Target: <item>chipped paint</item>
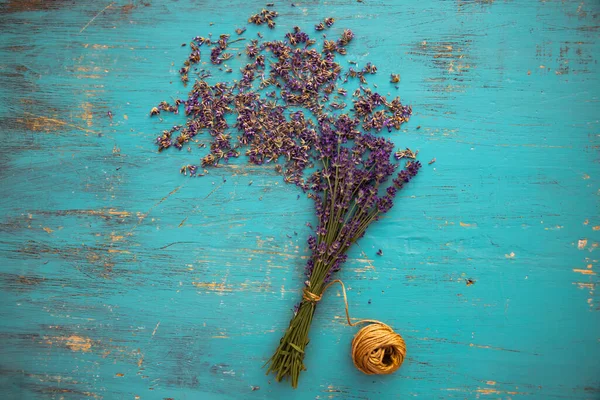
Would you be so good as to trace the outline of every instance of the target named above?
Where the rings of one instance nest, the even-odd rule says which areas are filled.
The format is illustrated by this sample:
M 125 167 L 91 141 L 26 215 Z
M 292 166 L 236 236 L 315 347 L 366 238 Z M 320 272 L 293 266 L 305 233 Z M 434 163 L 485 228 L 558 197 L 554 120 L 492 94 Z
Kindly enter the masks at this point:
M 476 392 L 485 395 L 490 395 L 494 394 L 499 395 L 505 394 L 512 395 L 525 394 L 525 393 L 514 391 L 504 391 L 488 388 L 480 388 L 476 390 Z
M 72 335 L 68 337 L 57 337 L 56 340 L 59 341 L 64 341 L 66 346 L 73 351 L 78 352 L 89 352 L 92 346 L 92 342 L 91 339 L 81 336 L 76 335 Z
M 597 274 L 593 271 L 589 269 L 573 269 L 573 272 L 582 273 L 580 274 L 587 275 L 595 275 Z
M 575 282 L 573 284 L 577 285 L 579 289 L 586 289 L 591 290 L 595 289 L 596 284 L 594 283 Z
M 227 292 L 231 292 L 232 288 L 224 283 L 208 282 L 192 282 L 193 285 L 198 288 L 204 289 L 207 291 L 212 291 L 220 293 Z
M 92 109 L 93 111 L 93 106 L 90 102 L 85 102 L 80 105 L 81 111 L 77 116 L 79 118 L 84 121 L 87 126 L 90 127 L 93 125 L 93 116 Z
M 564 228 L 564 226 L 560 225 L 554 225 L 556 226 L 549 227 L 545 227 L 544 230 L 559 230 Z
M 25 112 L 26 116 L 27 117 L 17 118 L 17 123 L 22 124 L 27 130 L 37 132 L 62 132 L 66 126 L 88 133 L 98 133 L 95 131 L 55 118 L 37 115 L 31 113 Z
M 110 249 L 107 249 L 108 253 L 117 253 L 126 254 L 130 254 L 130 251 L 126 250 L 112 248 L 108 248 Z
M 117 242 L 121 241 L 124 237 L 123 235 L 118 235 L 111 231 L 110 238 L 112 242 Z

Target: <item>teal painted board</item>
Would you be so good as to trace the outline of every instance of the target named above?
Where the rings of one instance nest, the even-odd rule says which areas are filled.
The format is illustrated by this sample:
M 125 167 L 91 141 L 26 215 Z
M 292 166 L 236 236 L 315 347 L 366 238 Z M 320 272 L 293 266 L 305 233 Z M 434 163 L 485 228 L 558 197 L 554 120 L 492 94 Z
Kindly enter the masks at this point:
M 317 310 L 299 389 L 274 381 L 263 368 L 289 321 L 302 286 L 310 222 L 315 223 L 311 203 L 271 169 L 234 162 L 211 171 L 207 177 L 191 179 L 177 173 L 182 165 L 196 162 L 206 150 L 156 152 L 154 137 L 183 118 L 150 119 L 147 112 L 160 101 L 186 95 L 177 73 L 189 50 L 180 46 L 196 35 L 230 33 L 266 5 L 262 2 L 176 1 L 91 2 L 26 0 L 0 2 L 0 175 L 2 190 L 0 225 L 0 392 L 9 399 L 315 399 L 476 398 L 505 399 L 600 398 L 600 299 L 597 292 L 600 236 L 599 99 L 598 33 L 600 5 L 593 1 L 314 1 L 276 2 L 274 9 L 280 13 L 275 31 L 250 26 L 244 37 L 280 38 L 295 25 L 308 30 L 326 15 L 337 18 L 332 34 L 351 28 L 357 37 L 349 47 L 346 60 L 375 63 L 380 71 L 369 80 L 413 106 L 414 118 L 390 138 L 399 146 L 418 149 L 425 168 L 387 217 L 368 229 L 339 275 L 348 288 L 352 316 L 386 321 L 406 338 L 409 358 L 395 375 L 365 376 L 352 367 L 349 344 L 357 329 L 346 326 L 340 290 L 331 288 Z M 397 91 L 389 82 L 390 72 L 402 75 Z

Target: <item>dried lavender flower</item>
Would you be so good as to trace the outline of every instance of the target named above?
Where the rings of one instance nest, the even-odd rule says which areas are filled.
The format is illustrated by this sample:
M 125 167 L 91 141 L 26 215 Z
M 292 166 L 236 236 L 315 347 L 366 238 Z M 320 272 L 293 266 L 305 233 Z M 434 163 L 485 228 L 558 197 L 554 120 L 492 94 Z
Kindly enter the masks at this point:
M 306 224 L 314 233 L 306 241 L 312 254 L 305 267 L 306 287 L 316 295 L 320 295 L 325 285 L 342 266 L 352 245 L 364 235 L 369 225 L 391 210 L 398 192 L 416 176 L 421 166 L 410 149 L 395 152 L 393 142 L 375 134 L 398 129 L 411 118 L 412 108 L 402 103 L 398 97 L 389 99 L 368 87 L 366 76 L 377 73 L 376 65 L 368 63 L 361 69 L 350 67 L 345 73 L 335 57 L 345 54 L 355 35 L 347 28 L 337 40 L 323 40 L 321 51 L 313 45 L 317 42 L 297 26 L 281 40 L 262 41 L 252 40 L 244 46 L 248 62 L 239 68 L 240 78 L 226 82 L 209 83 L 205 79 L 211 74 L 200 69 L 186 99 L 176 99 L 174 105 L 163 101 L 150 111 L 151 116 L 163 112 L 178 113 L 182 108 L 186 122 L 163 131 L 156 139 L 159 152 L 172 147 L 181 149 L 202 134 L 210 135 L 208 150 L 197 163 L 181 166 L 180 173 L 191 176 L 205 176 L 208 167 L 216 166 L 244 154 L 250 164 L 273 165 L 273 169 L 283 177 L 284 182 L 296 185 L 313 201 L 318 223 L 314 229 L 311 223 Z M 308 329 L 316 304 L 303 300 L 294 309 L 294 316 L 277 350 L 269 362 L 269 372 L 274 372 L 278 380 L 289 376 L 296 387 L 303 366 L 304 350 L 308 342 Z M 218 66 L 233 56 L 225 51 L 230 46 L 230 35 L 222 34 L 215 42 L 212 38 L 195 37 L 190 44 L 190 53 L 179 72 L 185 85 L 201 59 L 200 47 L 210 46 L 210 63 Z M 249 23 L 275 28 L 276 11 L 264 10 L 248 18 Z M 360 83 L 351 98 L 340 99 L 348 93 L 343 86 L 350 79 L 358 79 Z M 334 18 L 328 18 L 314 27 L 318 32 L 334 25 Z M 233 69 L 224 64 L 219 70 L 233 74 Z M 235 31 L 239 36 L 246 28 L 239 28 Z M 404 166 L 399 165 L 405 158 L 409 160 Z

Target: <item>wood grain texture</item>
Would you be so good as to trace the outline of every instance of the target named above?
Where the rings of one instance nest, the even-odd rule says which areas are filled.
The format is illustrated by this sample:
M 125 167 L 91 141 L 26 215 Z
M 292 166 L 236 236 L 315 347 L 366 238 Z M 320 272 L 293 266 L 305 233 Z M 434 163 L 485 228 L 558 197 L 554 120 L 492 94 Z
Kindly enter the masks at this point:
M 362 375 L 350 363 L 350 341 L 356 330 L 345 325 L 338 288 L 327 294 L 316 315 L 299 390 L 273 381 L 261 368 L 274 350 L 299 297 L 307 251 L 308 222 L 315 223 L 310 202 L 267 167 L 223 166 L 203 178 L 191 179 L 178 175 L 180 165 L 196 162 L 205 150 L 157 153 L 152 138 L 181 118 L 149 119 L 148 112 L 158 101 L 185 94 L 176 73 L 188 50 L 179 46 L 197 35 L 231 33 L 265 5 L 255 1 L 127 1 L 104 2 L 13 0 L 0 2 L 0 108 L 2 211 L 0 218 L 0 389 L 6 399 L 382 399 L 405 398 L 600 399 L 600 298 L 596 289 L 600 267 L 599 69 L 600 4 L 596 1 L 435 1 L 349 0 L 278 2 L 278 27 L 265 38 L 279 38 L 296 24 L 308 30 L 322 17 L 335 16 L 334 34 L 349 27 L 357 34 L 346 60 L 375 62 L 380 72 L 370 81 L 413 105 L 415 116 L 393 139 L 398 146 L 419 149 L 422 162 L 436 158 L 403 193 L 397 207 L 359 242 L 339 276 L 348 285 L 352 316 L 385 320 L 406 338 L 409 358 L 397 374 L 383 377 Z M 402 75 L 398 91 L 388 82 L 390 72 Z M 253 37 L 259 29 L 250 26 L 245 37 Z

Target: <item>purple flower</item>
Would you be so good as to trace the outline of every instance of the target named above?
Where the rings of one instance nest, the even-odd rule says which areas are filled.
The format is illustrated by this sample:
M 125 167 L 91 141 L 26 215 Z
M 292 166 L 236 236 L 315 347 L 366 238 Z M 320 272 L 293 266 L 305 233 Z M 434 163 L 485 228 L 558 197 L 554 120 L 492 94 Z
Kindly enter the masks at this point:
M 246 58 L 239 52 L 239 60 L 246 59 L 239 67 L 239 78 L 226 82 L 207 82 L 210 73 L 201 66 L 232 72 L 224 63 L 232 55 L 225 52 L 230 45 L 229 35 L 220 35 L 217 41 L 196 36 L 190 45 L 190 52 L 179 71 L 183 82 L 195 80 L 187 97 L 172 104 L 163 101 L 151 111 L 151 115 L 170 112 L 177 113 L 181 103 L 187 120 L 185 124 L 163 131 L 156 139 L 158 149 L 204 147 L 199 165 L 185 165 L 180 171 L 191 176 L 203 176 L 197 169 L 214 166 L 245 154 L 249 163 L 265 166 L 281 175 L 284 182 L 296 185 L 314 202 L 314 211 L 318 220 L 315 232 L 306 240 L 312 255 L 306 263 L 305 272 L 308 280 L 324 278 L 328 282 L 348 258 L 346 254 L 354 242 L 364 235 L 369 224 L 391 210 L 398 192 L 417 174 L 421 166 L 409 149 L 394 152 L 394 144 L 377 133 L 397 130 L 412 117 L 412 107 L 403 104 L 398 97 L 389 99 L 369 87 L 367 77 L 378 72 L 374 64 L 366 63 L 362 69 L 355 67 L 343 71 L 343 64 L 336 62 L 337 54 L 344 54 L 355 34 L 345 29 L 338 40 L 324 40 L 322 49 L 312 45 L 316 42 L 297 26 L 281 40 L 261 41 L 253 40 L 245 46 Z M 251 23 L 273 27 L 276 14 L 268 9 L 250 17 Z M 200 63 L 200 49 L 202 45 L 210 46 L 209 64 Z M 350 96 L 343 84 L 350 79 L 357 79 L 359 88 Z M 335 24 L 332 17 L 316 25 L 315 30 L 324 30 Z M 206 133 L 206 146 L 197 137 Z M 411 160 L 402 167 L 402 157 Z
M 328 251 L 328 255 L 331 256 L 335 254 L 339 251 L 340 247 L 341 246 L 339 241 L 337 240 L 336 240 L 329 246 Z
M 385 213 L 389 211 L 392 207 L 393 205 L 393 201 L 389 194 L 378 199 L 377 204 L 377 208 L 380 213 Z
M 313 259 L 309 259 L 305 268 L 305 275 L 309 280 L 311 276 L 314 268 L 314 264 Z
M 308 239 L 308 243 L 310 250 L 315 250 L 317 246 L 317 240 L 315 236 L 310 235 Z

